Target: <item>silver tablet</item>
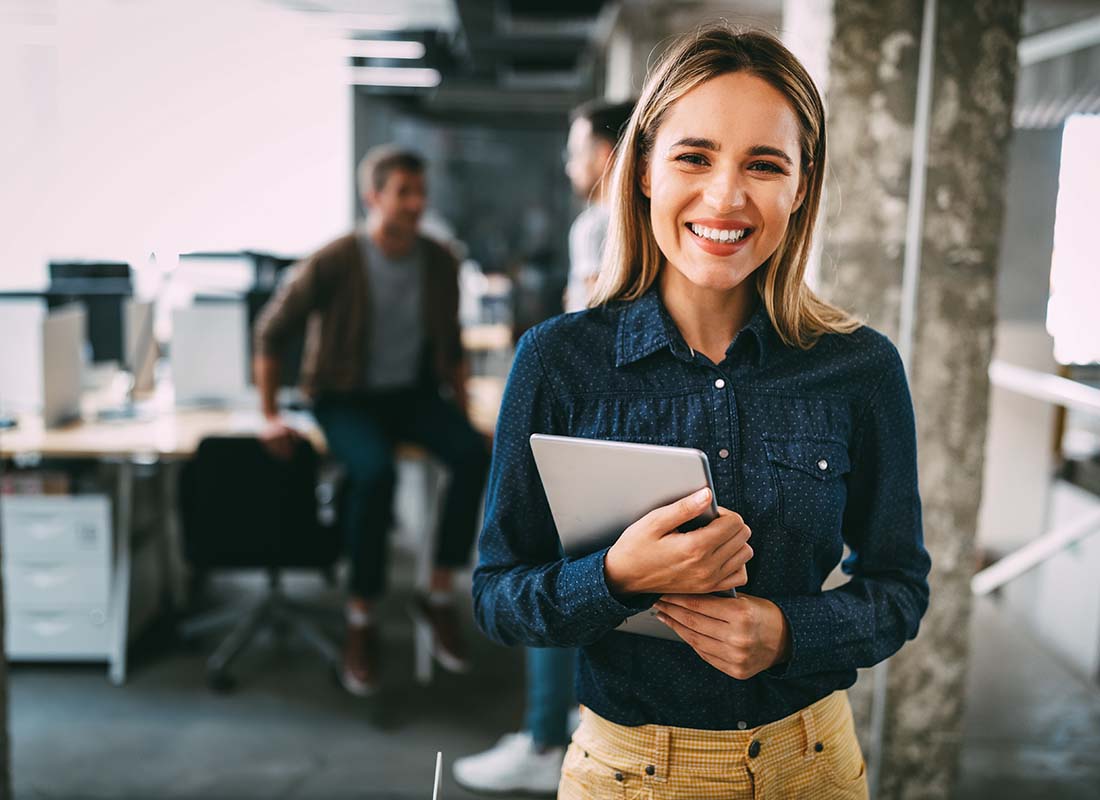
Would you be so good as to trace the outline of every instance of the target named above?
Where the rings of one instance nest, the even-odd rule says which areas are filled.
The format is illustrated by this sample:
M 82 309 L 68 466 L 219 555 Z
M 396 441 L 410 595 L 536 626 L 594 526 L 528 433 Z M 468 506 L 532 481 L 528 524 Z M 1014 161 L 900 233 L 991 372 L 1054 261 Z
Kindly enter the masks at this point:
M 706 454 L 698 449 L 536 434 L 530 436 L 531 447 L 564 553 L 571 556 L 583 556 L 611 545 L 625 529 L 651 511 L 687 496 L 704 487 L 712 489 L 711 508 L 680 530 L 686 531 L 701 527 L 718 516 L 714 487 Z M 677 640 L 678 636 L 654 618 L 655 612 L 647 611 L 631 616 L 618 630 Z

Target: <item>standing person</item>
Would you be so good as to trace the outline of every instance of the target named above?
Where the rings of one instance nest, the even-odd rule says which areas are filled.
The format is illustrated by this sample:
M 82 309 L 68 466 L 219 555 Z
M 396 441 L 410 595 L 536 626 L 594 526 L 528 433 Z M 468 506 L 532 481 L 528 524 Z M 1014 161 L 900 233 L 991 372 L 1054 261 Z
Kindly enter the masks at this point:
M 574 220 L 569 233 L 570 270 L 562 306 L 567 313 L 585 309 L 596 285 L 609 218 L 606 177 L 621 132 L 633 111 L 633 101 L 617 103 L 594 100 L 577 107 L 571 114 L 571 124 L 567 141 L 565 170 L 576 196 L 587 202 L 587 206 Z
M 555 794 L 559 782 L 562 763 L 570 735 L 570 716 L 575 707 L 574 684 L 576 657 L 575 648 L 529 648 L 526 653 L 526 710 L 524 731 L 506 734 L 488 751 L 457 759 L 452 768 L 457 783 L 472 791 Z M 565 171 L 577 196 L 589 203 L 573 222 L 569 234 L 570 274 L 563 301 L 566 313 L 586 308 L 598 275 L 609 215 L 605 179 L 620 135 L 633 109 L 633 102 L 612 103 L 594 99 L 572 111 L 566 151 Z
M 864 765 L 845 692 L 861 669 L 885 659 L 915 635 L 928 602 L 929 557 L 923 546 L 912 406 L 900 357 L 886 338 L 815 296 L 803 281 L 825 171 L 826 139 L 821 98 L 802 64 L 773 36 L 714 25 L 681 38 L 652 70 L 626 130 L 613 171 L 607 257 L 591 310 L 547 321 L 528 332 L 518 347 L 500 418 L 473 592 L 478 623 L 492 638 L 505 644 L 580 646 L 578 692 L 584 710 L 563 765 L 558 798 L 625 797 L 672 798 L 866 798 Z M 708 453 L 721 516 L 687 535 L 675 532 L 709 503 L 709 489 L 654 511 L 628 527 L 611 547 L 580 558 L 564 558 L 527 440 L 534 432 L 692 447 Z M 613 631 L 625 618 L 651 607 L 682 643 Z M 847 584 L 826 591 L 822 586 L 848 544 Z M 740 586 L 736 599 L 710 593 Z
M 376 605 L 385 590 L 387 537 L 392 521 L 395 442 L 408 441 L 421 445 L 448 467 L 451 477 L 443 504 L 429 593 L 417 596 L 410 610 L 417 624 L 431 628 L 434 656 L 446 670 L 466 671 L 468 659 L 453 601 L 453 572 L 466 564 L 473 541 L 488 462 L 485 446 L 466 418 L 466 368 L 459 334 L 457 264 L 450 252 L 417 232 L 427 197 L 424 162 L 417 154 L 388 144 L 369 151 L 358 168 L 359 188 L 368 213 L 363 227 L 332 242 L 297 266 L 256 322 L 254 368 L 267 424 L 261 438 L 272 453 L 285 456 L 296 433 L 281 418 L 276 401 L 280 353 L 289 334 L 308 322 L 302 378 L 304 392 L 314 400 L 314 412 L 331 451 L 347 468 L 347 489 L 341 511 L 351 566 L 342 683 L 350 693 L 363 697 L 378 689 L 381 667 Z

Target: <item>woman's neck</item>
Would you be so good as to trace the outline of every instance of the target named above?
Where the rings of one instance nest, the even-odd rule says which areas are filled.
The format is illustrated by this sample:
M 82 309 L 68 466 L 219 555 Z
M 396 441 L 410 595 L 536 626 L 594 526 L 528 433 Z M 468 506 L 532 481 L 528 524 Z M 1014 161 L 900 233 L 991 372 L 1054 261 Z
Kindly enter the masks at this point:
M 755 295 L 751 281 L 746 280 L 733 289 L 726 291 L 711 290 L 693 284 L 677 270 L 665 264 L 658 278 L 659 288 L 664 305 L 689 347 L 706 355 L 715 365 L 724 360 L 726 351 L 739 330 L 747 323 L 754 309 Z

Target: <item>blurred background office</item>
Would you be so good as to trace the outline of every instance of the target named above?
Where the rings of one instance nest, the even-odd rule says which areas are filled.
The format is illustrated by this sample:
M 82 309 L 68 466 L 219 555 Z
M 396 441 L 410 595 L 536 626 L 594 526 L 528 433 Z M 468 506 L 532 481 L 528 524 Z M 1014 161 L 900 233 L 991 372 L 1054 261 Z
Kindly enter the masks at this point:
M 830 167 L 811 280 L 826 296 L 892 336 L 906 361 L 915 402 L 933 600 L 919 637 L 886 665 L 864 674 L 851 693 L 876 798 L 1094 798 L 1100 782 L 1100 270 L 1091 236 L 1100 202 L 1100 5 L 1094 0 L 663 0 L 0 0 L 0 514 L 5 642 L 0 797 L 430 797 L 436 750 L 447 765 L 519 727 L 523 706 L 523 654 L 475 638 L 471 674 L 438 673 L 401 606 L 425 577 L 425 547 L 444 473 L 414 446 L 399 450 L 395 596 L 383 606 L 391 665 L 377 697 L 349 698 L 330 675 L 341 594 L 329 577 L 345 568 L 332 547 L 228 552 L 211 530 L 253 528 L 240 541 L 261 546 L 273 529 L 327 543 L 339 508 L 339 473 L 326 458 L 289 357 L 280 397 L 315 446 L 286 479 L 285 514 L 202 517 L 210 492 L 229 488 L 228 505 L 268 490 L 236 473 L 211 478 L 208 441 L 248 440 L 260 426 L 248 330 L 288 267 L 361 220 L 354 166 L 371 146 L 394 141 L 426 157 L 430 205 L 421 227 L 460 259 L 460 308 L 474 427 L 490 437 L 516 334 L 561 310 L 571 222 L 582 208 L 562 169 L 571 108 L 588 99 L 626 100 L 638 94 L 650 58 L 670 37 L 716 17 L 777 32 L 814 74 L 828 104 Z M 442 797 L 472 797 L 445 777 Z

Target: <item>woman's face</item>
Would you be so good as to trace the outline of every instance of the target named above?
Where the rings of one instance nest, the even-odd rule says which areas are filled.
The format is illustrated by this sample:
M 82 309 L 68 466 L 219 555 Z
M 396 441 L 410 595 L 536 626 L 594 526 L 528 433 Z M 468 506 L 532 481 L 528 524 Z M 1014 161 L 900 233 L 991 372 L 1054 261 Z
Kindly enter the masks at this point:
M 797 117 L 784 96 L 761 78 L 743 72 L 725 74 L 701 84 L 679 99 L 670 109 L 658 131 L 652 151 L 642 169 L 641 186 L 650 203 L 651 222 L 656 241 L 669 266 L 699 288 L 728 291 L 740 285 L 776 250 L 784 235 L 791 215 L 802 203 L 806 183 L 800 169 L 799 127 Z

